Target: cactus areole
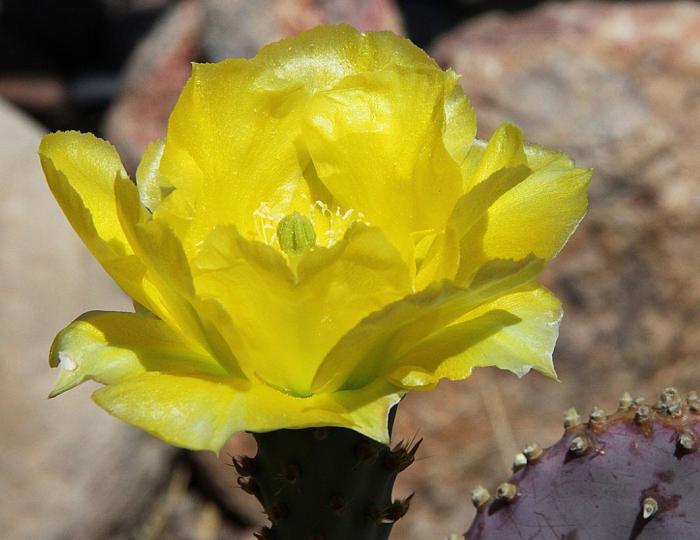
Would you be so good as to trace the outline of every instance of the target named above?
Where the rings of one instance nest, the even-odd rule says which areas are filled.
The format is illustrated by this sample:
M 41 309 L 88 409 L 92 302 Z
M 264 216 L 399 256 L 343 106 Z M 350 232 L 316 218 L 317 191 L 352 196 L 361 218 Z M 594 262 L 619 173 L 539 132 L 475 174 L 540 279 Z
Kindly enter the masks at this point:
M 583 424 L 574 409 L 566 412 L 565 419 L 566 430 L 561 440 L 524 465 L 520 465 L 510 480 L 499 487 L 493 500 L 482 486 L 473 491 L 472 500 L 477 509 L 477 516 L 466 534 L 466 540 L 504 540 L 530 538 L 541 540 L 585 539 L 658 540 L 700 539 L 700 453 L 698 449 L 699 412 L 700 401 L 693 391 L 684 400 L 674 388 L 667 388 L 653 407 L 626 394 L 621 398 L 618 410 L 609 416 L 600 407 L 594 407 L 589 422 Z

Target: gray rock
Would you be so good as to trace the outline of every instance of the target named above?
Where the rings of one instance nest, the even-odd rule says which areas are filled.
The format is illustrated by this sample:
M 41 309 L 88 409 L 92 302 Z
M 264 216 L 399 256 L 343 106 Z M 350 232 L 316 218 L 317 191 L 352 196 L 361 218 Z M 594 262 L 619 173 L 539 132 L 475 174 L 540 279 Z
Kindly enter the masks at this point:
M 44 181 L 36 151 L 43 130 L 4 102 L 0 102 L 0 262 L 2 304 L 0 308 L 0 412 L 0 440 L 0 493 L 4 494 L 0 510 L 1 536 L 15 540 L 102 538 L 136 520 L 156 487 L 163 481 L 171 450 L 141 432 L 108 416 L 88 399 L 92 388 L 82 387 L 49 402 L 46 398 L 56 376 L 47 361 L 49 347 L 56 332 L 84 311 L 95 309 L 129 309 L 129 303 L 97 264 L 68 225 Z

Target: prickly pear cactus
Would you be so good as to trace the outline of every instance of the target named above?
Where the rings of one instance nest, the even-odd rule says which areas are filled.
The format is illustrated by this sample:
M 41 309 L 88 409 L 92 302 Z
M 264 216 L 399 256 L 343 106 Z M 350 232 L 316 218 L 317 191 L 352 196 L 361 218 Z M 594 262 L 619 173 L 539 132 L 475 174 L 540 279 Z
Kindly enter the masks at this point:
M 393 524 L 407 512 L 411 497 L 401 500 L 392 500 L 392 489 L 397 475 L 412 463 L 420 442 L 409 445 L 401 443 L 391 448 L 345 428 L 317 428 L 313 429 L 285 430 L 254 434 L 259 448 L 255 458 L 245 457 L 234 459 L 234 465 L 239 475 L 239 485 L 246 491 L 256 496 L 267 514 L 270 524 L 254 535 L 261 540 L 383 540 L 388 538 Z
M 528 538 L 543 540 L 579 540 L 636 539 L 671 540 L 700 538 L 700 453 L 698 449 L 698 430 L 700 426 L 700 400 L 694 391 L 685 400 L 673 387 L 663 391 L 656 405 L 649 406 L 625 393 L 616 412 L 608 416 L 600 407 L 594 407 L 588 422 L 583 423 L 575 409 L 570 409 L 565 415 L 565 433 L 561 440 L 545 451 L 533 443 L 515 458 L 513 478 L 497 487 L 494 498 L 480 486 L 471 495 L 477 509 L 477 516 L 464 537 L 469 540 L 501 540 Z

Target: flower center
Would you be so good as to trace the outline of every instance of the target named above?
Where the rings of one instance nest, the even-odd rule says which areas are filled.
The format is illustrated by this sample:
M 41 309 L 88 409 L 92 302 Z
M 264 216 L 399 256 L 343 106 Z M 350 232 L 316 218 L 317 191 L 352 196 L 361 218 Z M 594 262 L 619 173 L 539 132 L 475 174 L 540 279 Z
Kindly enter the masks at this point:
M 255 235 L 257 240 L 281 250 L 288 255 L 297 255 L 316 245 L 330 247 L 342 239 L 345 233 L 352 223 L 359 221 L 366 222 L 364 214 L 353 209 L 343 209 L 337 205 L 333 210 L 325 202 L 317 201 L 308 204 L 306 211 L 300 212 L 283 213 L 274 210 L 269 203 L 263 201 L 253 213 L 255 220 Z
M 277 226 L 277 239 L 282 250 L 289 255 L 299 255 L 316 244 L 316 234 L 312 223 L 307 217 L 297 212 L 293 212 L 280 220 Z

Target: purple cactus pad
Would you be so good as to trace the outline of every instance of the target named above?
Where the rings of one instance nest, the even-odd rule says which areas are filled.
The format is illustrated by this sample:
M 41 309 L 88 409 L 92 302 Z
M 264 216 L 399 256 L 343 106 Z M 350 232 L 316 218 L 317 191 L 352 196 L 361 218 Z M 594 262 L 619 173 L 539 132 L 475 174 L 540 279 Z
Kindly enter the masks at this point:
M 587 424 L 570 425 L 560 441 L 517 471 L 507 483 L 515 486 L 518 495 L 492 500 L 474 499 L 479 505 L 477 515 L 466 535 L 467 540 L 537 539 L 542 540 L 661 540 L 700 539 L 700 454 L 697 450 L 700 419 L 697 396 L 693 393 L 686 402 L 673 388 L 665 390 L 654 408 L 632 403 L 623 397 L 620 409 L 607 418 L 598 407 Z

